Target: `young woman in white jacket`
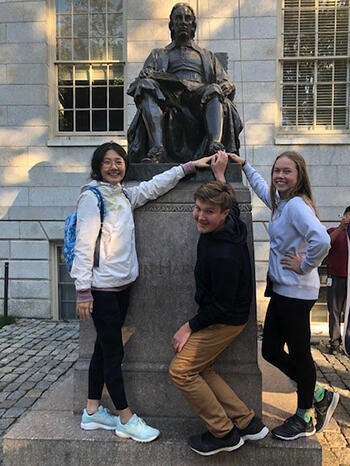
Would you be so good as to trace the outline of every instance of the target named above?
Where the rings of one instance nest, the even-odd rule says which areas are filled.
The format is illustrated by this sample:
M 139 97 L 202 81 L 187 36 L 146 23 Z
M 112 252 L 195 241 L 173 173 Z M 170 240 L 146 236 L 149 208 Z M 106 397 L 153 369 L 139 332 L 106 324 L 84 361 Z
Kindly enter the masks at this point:
M 271 169 L 271 184 L 270 189 L 261 175 L 242 158 L 234 154 L 230 154 L 231 159 L 241 165 L 253 190 L 272 212 L 269 225 L 270 245 L 268 277 L 270 299 L 264 324 L 262 351 L 263 357 L 297 383 L 298 409 L 294 415 L 271 431 L 275 436 L 284 440 L 292 440 L 322 431 L 327 426 L 340 397 L 337 393 L 323 389 L 316 381 L 316 372 L 310 349 L 310 312 L 318 296 L 320 284 L 317 268 L 327 254 L 330 246 L 330 239 L 325 228 L 317 217 L 305 161 L 299 153 L 292 151 L 286 151 L 277 157 Z M 315 408 L 316 424 L 312 423 L 313 407 Z M 287 343 L 288 353 L 283 349 Z
M 138 277 L 138 264 L 135 245 L 133 210 L 164 194 L 174 187 L 185 175 L 195 171 L 195 167 L 207 167 L 211 157 L 207 157 L 175 167 L 133 187 L 122 187 L 121 183 L 125 176 L 128 162 L 126 153 L 121 146 L 113 142 L 100 145 L 94 152 L 91 162 L 91 183 L 84 187 L 78 200 L 77 215 L 77 236 L 71 275 L 74 279 L 77 292 L 77 313 L 80 319 L 85 321 L 92 315 L 97 335 L 93 353 L 89 367 L 88 400 L 81 419 L 81 427 L 86 430 L 101 429 L 115 430 L 117 435 L 123 438 L 131 438 L 140 442 L 149 442 L 158 437 L 159 431 L 149 426 L 140 418 L 130 410 L 125 394 L 121 366 L 123 355 L 123 347 L 121 330 L 128 307 L 130 286 Z M 104 201 L 104 218 L 99 250 L 99 266 L 94 266 L 94 251 L 101 224 L 100 212 L 96 195 L 88 187 L 97 187 L 101 193 Z M 100 404 L 104 382 L 119 415 L 115 416 Z

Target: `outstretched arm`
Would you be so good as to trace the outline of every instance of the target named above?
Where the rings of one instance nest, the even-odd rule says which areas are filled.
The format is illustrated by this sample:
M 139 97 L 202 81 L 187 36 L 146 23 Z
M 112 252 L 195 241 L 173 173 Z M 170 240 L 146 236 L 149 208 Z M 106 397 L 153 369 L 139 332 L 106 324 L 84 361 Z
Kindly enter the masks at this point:
M 269 186 L 261 175 L 241 157 L 237 155 L 232 153 L 227 153 L 230 159 L 239 164 L 242 168 L 247 178 L 250 185 L 257 196 L 264 202 L 267 207 L 272 208 L 269 190 Z
M 182 165 L 176 166 L 158 175 L 154 176 L 151 180 L 142 182 L 137 186 L 125 188 L 126 193 L 133 209 L 140 207 L 150 200 L 154 200 L 165 194 L 177 185 L 180 180 L 187 175 L 195 172 L 196 168 L 204 168 L 209 167 L 212 156 L 208 156 Z

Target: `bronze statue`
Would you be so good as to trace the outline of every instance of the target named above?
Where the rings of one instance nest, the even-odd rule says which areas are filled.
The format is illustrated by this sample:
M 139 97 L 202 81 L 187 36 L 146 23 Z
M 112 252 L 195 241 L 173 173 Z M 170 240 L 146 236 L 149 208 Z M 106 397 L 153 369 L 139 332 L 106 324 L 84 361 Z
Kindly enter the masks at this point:
M 235 87 L 229 80 L 226 72 L 213 53 L 197 46 L 193 41 L 196 28 L 196 17 L 191 7 L 185 3 L 177 3 L 171 11 L 169 24 L 172 42 L 164 48 L 152 50 L 136 80 L 130 86 L 127 93 L 133 97 L 138 109 L 128 131 L 128 151 L 131 162 L 182 162 L 213 154 L 219 150 L 239 153 L 239 134 L 243 127 L 234 103 Z

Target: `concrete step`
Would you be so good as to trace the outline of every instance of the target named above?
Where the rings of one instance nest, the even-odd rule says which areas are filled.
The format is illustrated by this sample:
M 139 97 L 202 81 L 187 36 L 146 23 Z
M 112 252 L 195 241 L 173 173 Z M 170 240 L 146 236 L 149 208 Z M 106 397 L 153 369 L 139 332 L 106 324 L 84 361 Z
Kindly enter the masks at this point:
M 112 431 L 84 431 L 80 429 L 80 416 L 72 413 L 72 375 L 52 389 L 46 398 L 39 401 L 6 435 L 3 440 L 4 458 L 4 466 L 79 466 L 95 466 L 99 464 L 105 466 L 134 466 L 138 464 L 145 466 L 222 465 L 295 466 L 321 466 L 321 446 L 315 438 L 303 439 L 291 442 L 278 441 L 270 435 L 265 439 L 257 442 L 247 442 L 239 450 L 229 453 L 222 453 L 209 457 L 202 457 L 191 451 L 187 444 L 188 436 L 205 430 L 199 419 L 174 419 L 155 418 L 147 419 L 150 423 L 161 430 L 161 437 L 150 444 L 140 444 L 133 441 L 120 439 Z M 268 426 L 271 420 L 264 418 Z

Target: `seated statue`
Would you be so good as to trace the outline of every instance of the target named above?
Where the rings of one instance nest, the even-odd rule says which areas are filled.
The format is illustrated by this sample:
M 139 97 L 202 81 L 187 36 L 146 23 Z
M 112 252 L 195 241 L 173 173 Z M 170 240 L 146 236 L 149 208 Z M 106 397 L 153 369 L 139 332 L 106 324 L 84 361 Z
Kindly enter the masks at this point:
M 243 128 L 240 118 L 234 103 L 235 87 L 229 80 L 226 72 L 215 55 L 211 52 L 197 46 L 193 41 L 196 28 L 196 17 L 191 7 L 185 3 L 177 3 L 171 11 L 169 26 L 171 33 L 172 42 L 164 48 L 152 50 L 136 80 L 130 86 L 127 93 L 133 97 L 137 107 L 137 112 L 128 131 L 128 151 L 131 162 L 175 162 L 180 163 L 213 154 L 220 149 L 239 154 L 239 134 Z

